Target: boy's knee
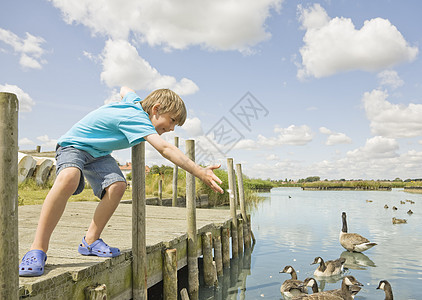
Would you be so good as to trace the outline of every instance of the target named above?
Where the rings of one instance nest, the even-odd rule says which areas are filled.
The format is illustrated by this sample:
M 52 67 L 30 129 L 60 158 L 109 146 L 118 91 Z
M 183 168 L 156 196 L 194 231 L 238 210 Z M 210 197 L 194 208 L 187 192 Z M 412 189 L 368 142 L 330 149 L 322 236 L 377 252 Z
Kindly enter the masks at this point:
M 126 182 L 122 181 L 118 181 L 111 184 L 106 190 L 110 192 L 116 193 L 123 195 L 126 190 L 127 185 Z
M 80 175 L 81 177 L 80 171 L 78 168 L 72 167 L 68 167 L 70 168 L 63 169 L 58 175 L 55 181 L 55 183 L 59 184 L 64 188 L 68 187 L 67 188 L 75 190 L 78 186 L 80 181 Z

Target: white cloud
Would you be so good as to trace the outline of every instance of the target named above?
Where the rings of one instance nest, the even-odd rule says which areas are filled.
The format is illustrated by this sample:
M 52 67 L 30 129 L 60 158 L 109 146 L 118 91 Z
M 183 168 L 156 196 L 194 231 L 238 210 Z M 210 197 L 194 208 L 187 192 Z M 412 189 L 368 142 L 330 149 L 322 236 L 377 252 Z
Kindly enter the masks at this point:
M 381 86 L 388 86 L 392 88 L 392 89 L 396 89 L 404 84 L 404 82 L 398 75 L 396 71 L 392 70 L 385 70 L 377 74 L 378 79 Z
M 109 96 L 104 102 L 104 104 L 108 104 L 114 102 L 120 102 L 121 100 L 121 98 L 119 90 L 115 89 L 112 89 L 109 94 Z
M 7 92 L 15 94 L 17 96 L 19 103 L 19 111 L 22 112 L 28 112 L 32 111 L 32 106 L 36 105 L 35 104 L 35 103 L 29 95 L 22 90 L 22 89 L 15 85 L 11 85 L 7 84 L 3 85 L 0 84 L 0 92 Z
M 23 139 L 19 139 L 18 144 L 21 145 L 34 145 L 35 143 L 31 140 L 27 138 L 21 138 Z
M 260 134 L 258 135 L 256 140 L 250 139 L 243 139 L 236 143 L 234 149 L 241 149 L 248 150 L 261 149 L 264 147 L 276 147 L 285 145 L 302 146 L 312 141 L 314 135 L 311 130 L 309 126 L 305 125 L 299 126 L 291 125 L 286 128 L 275 127 L 274 132 L 278 134 L 273 137 L 267 137 Z
M 43 64 L 47 63 L 42 57 L 46 51 L 40 46 L 46 41 L 43 38 L 31 35 L 32 34 L 26 33 L 26 38 L 21 38 L 12 32 L 11 31 L 0 28 L 0 41 L 5 43 L 12 47 L 15 52 L 21 56 L 19 62 L 22 67 L 30 69 L 41 69 Z
M 330 145 L 345 144 L 351 144 L 352 142 L 351 138 L 347 136 L 343 133 L 336 133 L 329 135 L 328 139 L 327 137 L 326 145 Z
M 49 139 L 48 135 L 44 135 L 42 136 L 38 136 L 37 139 L 42 142 L 46 142 L 50 141 L 50 137 Z
M 126 41 L 122 40 L 108 40 L 102 54 L 103 58 L 103 70 L 101 74 L 101 78 L 109 87 L 124 86 L 128 86 L 136 90 L 152 90 L 160 88 L 167 88 L 171 89 L 180 95 L 185 95 L 195 93 L 198 89 L 197 85 L 191 80 L 183 78 L 178 82 L 174 77 L 166 75 L 162 75 L 138 54 L 136 48 Z
M 376 136 L 367 140 L 366 143 L 363 147 L 347 152 L 347 156 L 351 158 L 364 159 L 381 159 L 397 157 L 398 155 L 397 151 L 399 150 L 399 146 L 396 140 L 391 138 L 388 138 L 380 136 Z
M 303 39 L 304 45 L 300 50 L 302 57 L 302 64 L 299 68 L 297 76 L 301 79 L 312 76 L 317 78 L 329 76 L 338 72 L 353 70 L 375 71 L 384 69 L 400 63 L 414 60 L 418 53 L 418 48 L 410 46 L 395 26 L 387 19 L 377 18 L 365 21 L 362 29 L 356 29 L 351 19 L 342 17 L 329 18 L 325 10 L 318 3 L 308 8 L 303 8 L 300 4 L 298 7 L 299 17 L 302 27 L 306 32 Z
M 409 137 L 414 137 L 422 135 L 422 104 L 415 104 L 411 103 L 406 106 L 402 104 L 393 104 L 387 101 L 388 95 L 386 91 L 374 90 L 364 94 L 362 99 L 367 117 L 370 121 L 371 130 L 373 134 L 388 137 L 400 138 Z
M 304 145 L 310 142 L 313 138 L 313 134 L 309 126 L 305 125 L 298 126 L 294 125 L 290 125 L 288 128 L 283 128 L 275 127 L 274 132 L 279 134 L 275 137 L 268 138 L 259 134 L 258 138 L 258 143 L 263 146 L 269 146 L 292 145 Z
M 47 134 L 44 135 L 36 137 L 38 138 L 36 139 L 42 142 L 41 146 L 43 147 L 41 148 L 54 149 L 57 143 L 57 139 L 53 139 L 49 138 Z
M 328 135 L 332 134 L 332 131 L 325 127 L 320 127 L 319 130 L 322 134 L 324 134 Z
M 199 118 L 195 117 L 193 118 L 187 118 L 183 126 L 182 127 L 190 137 L 194 137 L 198 136 L 203 135 L 203 132 L 201 122 Z
M 280 11 L 283 0 L 226 0 L 204 1 L 187 0 L 179 1 L 165 0 L 161 1 L 149 0 L 129 0 L 122 2 L 117 2 L 112 0 L 88 1 L 56 0 L 50 0 L 54 6 L 60 9 L 68 23 L 80 23 L 90 28 L 93 34 L 101 34 L 116 39 L 128 39 L 131 32 L 139 40 L 153 46 L 160 45 L 170 49 L 182 49 L 192 45 L 200 45 L 206 48 L 217 50 L 236 50 L 248 52 L 251 47 L 267 39 L 271 36 L 266 30 L 265 21 L 270 15 L 271 10 Z
M 329 135 L 328 136 L 326 143 L 326 145 L 331 145 L 344 144 L 349 144 L 352 142 L 351 138 L 347 136 L 343 133 L 340 133 L 334 132 L 325 127 L 320 127 L 319 131 L 323 134 Z
M 267 158 L 264 158 L 268 161 L 275 161 L 279 160 L 279 157 L 278 156 L 274 154 L 271 154 L 265 157 Z

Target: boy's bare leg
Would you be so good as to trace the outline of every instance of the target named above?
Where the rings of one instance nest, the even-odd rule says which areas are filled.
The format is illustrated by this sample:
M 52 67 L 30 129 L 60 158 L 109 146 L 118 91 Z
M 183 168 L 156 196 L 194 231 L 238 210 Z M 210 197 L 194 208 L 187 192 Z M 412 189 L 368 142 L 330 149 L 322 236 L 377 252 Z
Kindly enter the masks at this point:
M 86 234 L 85 241 L 90 245 L 98 239 L 99 239 L 102 232 L 107 223 L 113 214 L 115 210 L 119 204 L 122 197 L 126 189 L 126 182 L 115 182 L 106 188 L 106 192 L 96 208 L 93 219 Z
M 74 193 L 78 186 L 80 179 L 80 170 L 74 167 L 70 167 L 62 170 L 58 175 L 43 204 L 34 241 L 30 249 L 32 250 L 37 249 L 47 252 L 50 238 L 52 233 L 63 213 L 68 199 Z

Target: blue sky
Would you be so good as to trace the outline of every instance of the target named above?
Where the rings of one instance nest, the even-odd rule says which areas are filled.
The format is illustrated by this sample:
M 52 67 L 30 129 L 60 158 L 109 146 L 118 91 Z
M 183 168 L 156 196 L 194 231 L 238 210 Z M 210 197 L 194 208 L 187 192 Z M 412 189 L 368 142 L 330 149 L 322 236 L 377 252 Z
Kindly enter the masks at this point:
M 404 179 L 421 177 L 422 153 L 422 68 L 420 56 L 422 3 L 417 0 L 332 1 L 252 0 L 175 1 L 129 0 L 74 1 L 66 0 L 5 0 L 0 11 L 0 90 L 17 94 L 20 101 L 19 126 L 19 149 L 33 149 L 40 144 L 44 151 L 53 150 L 56 140 L 88 112 L 110 101 L 118 101 L 117 92 L 122 84 L 134 88 L 142 98 L 156 88 L 170 88 L 180 94 L 189 110 L 187 123 L 173 133 L 162 135 L 171 142 L 179 135 L 182 150 L 186 139 L 196 139 L 198 163 L 226 163 L 226 157 L 232 157 L 235 163 L 241 163 L 244 173 L 252 178 L 297 179 L 318 175 L 323 179 Z M 147 164 L 169 164 L 153 148 L 147 147 Z M 112 153 L 122 163 L 130 159 L 130 149 Z

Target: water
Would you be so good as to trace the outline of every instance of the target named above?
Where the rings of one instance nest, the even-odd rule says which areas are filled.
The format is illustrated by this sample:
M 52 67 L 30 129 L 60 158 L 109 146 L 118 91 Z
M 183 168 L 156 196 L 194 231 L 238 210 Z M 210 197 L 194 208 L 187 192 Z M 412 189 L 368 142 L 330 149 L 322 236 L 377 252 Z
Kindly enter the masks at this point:
M 251 256 L 246 255 L 235 262 L 233 270 L 225 270 L 225 277 L 219 279 L 220 287 L 214 289 L 200 288 L 200 299 L 282 299 L 279 289 L 283 281 L 290 278 L 290 274 L 278 273 L 287 265 L 292 265 L 298 273 L 298 278 L 302 280 L 313 275 L 316 265 L 310 265 L 316 256 L 320 256 L 325 260 L 337 259 L 341 256 L 346 257 L 349 268 L 345 273 L 353 276 L 364 285 L 355 299 L 384 299 L 384 291 L 376 289 L 380 280 L 388 280 L 392 286 L 395 299 L 422 299 L 422 225 L 422 195 L 407 193 L 400 189 L 388 191 L 303 191 L 299 188 L 277 188 L 268 193 L 261 194 L 265 199 L 250 211 L 253 230 L 256 240 Z M 350 254 L 343 249 L 339 242 L 339 235 L 341 228 L 341 214 L 344 210 L 347 214 L 348 231 L 360 234 L 378 245 L 360 254 Z M 340 288 L 341 282 L 320 282 L 319 286 L 325 290 Z M 392 217 L 407 219 L 407 224 L 392 225 Z M 407 199 L 415 201 L 415 205 L 410 203 L 399 204 Z M 413 215 L 406 214 L 409 209 L 413 211 Z M 393 211 L 392 206 L 396 206 L 399 210 Z M 386 203 L 390 208 L 384 209 Z

